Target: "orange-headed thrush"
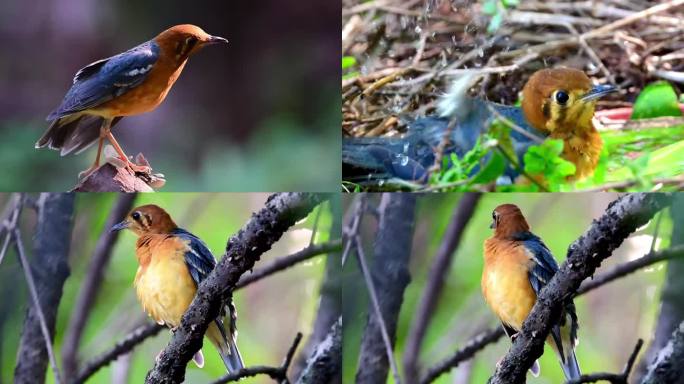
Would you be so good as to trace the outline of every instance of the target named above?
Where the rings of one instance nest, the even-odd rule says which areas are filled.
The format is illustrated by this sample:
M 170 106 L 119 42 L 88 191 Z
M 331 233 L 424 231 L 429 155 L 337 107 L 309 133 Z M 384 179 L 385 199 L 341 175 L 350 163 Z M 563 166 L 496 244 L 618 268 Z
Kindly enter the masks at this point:
M 154 110 L 164 99 L 182 71 L 189 57 L 204 46 L 215 43 L 226 43 L 227 39 L 209 35 L 197 26 L 187 24 L 172 27 L 164 31 L 154 38 L 118 55 L 96 61 L 79 70 L 73 79 L 73 83 L 62 102 L 46 119 L 53 122 L 36 144 L 36 148 L 48 147 L 59 151 L 62 156 L 83 151 L 98 141 L 98 150 L 95 162 L 86 172 L 94 171 L 99 165 L 103 143 L 105 138 L 112 144 L 122 161 L 131 169 L 137 171 L 145 170 L 131 162 L 125 154 L 111 133 L 111 129 L 122 117 L 134 115 Z
M 617 89 L 608 85 L 593 86 L 589 78 L 581 71 L 569 68 L 541 69 L 530 77 L 523 89 L 522 108 L 504 105 L 465 96 L 466 88 L 459 86 L 460 80 L 456 81 L 449 92 L 440 100 L 439 115 L 417 119 L 408 124 L 407 133 L 401 137 L 346 138 L 343 142 L 343 179 L 363 183 L 372 180 L 396 178 L 423 182 L 427 181 L 428 169 L 434 165 L 437 149 L 443 148 L 444 159 L 449 159 L 449 154 L 454 153 L 461 158 L 476 145 L 478 138 L 488 131 L 498 114 L 517 125 L 522 130 L 510 129 L 510 138 L 519 166 L 524 169 L 524 155 L 530 146 L 537 143 L 534 139 L 561 139 L 565 142 L 562 157 L 576 165 L 576 173 L 569 179 L 578 179 L 592 174 L 597 164 L 602 145 L 602 141 L 592 122 L 596 100 Z M 510 183 L 520 174 L 519 169 L 508 163 L 500 183 Z
M 139 265 L 135 278 L 135 285 L 137 296 L 145 311 L 159 324 L 166 325 L 173 330 L 180 325 L 181 319 L 194 297 L 198 286 L 215 267 L 216 260 L 203 241 L 191 233 L 177 226 L 165 210 L 155 205 L 145 205 L 133 209 L 126 219 L 112 227 L 112 231 L 128 228 L 138 236 L 135 252 Z M 206 336 L 217 349 L 228 371 L 235 372 L 244 366 L 237 347 L 236 310 L 230 299 L 221 314 L 208 327 Z M 203 367 L 203 356 L 201 350 L 193 357 L 199 367 Z
M 512 204 L 505 204 L 497 207 L 493 212 L 492 225 L 495 234 L 484 242 L 484 265 L 481 286 L 486 302 L 501 321 L 506 334 L 513 339 L 520 330 L 536 301 L 538 294 L 558 270 L 558 266 L 550 251 L 540 238 L 532 233 L 529 226 L 518 207 Z M 557 354 L 566 379 L 576 379 L 581 375 L 574 351 L 577 341 L 578 322 L 574 303 L 569 299 L 564 305 L 563 311 L 560 319 L 552 328 L 547 342 Z M 539 366 L 536 361 L 531 370 L 535 377 L 539 372 Z

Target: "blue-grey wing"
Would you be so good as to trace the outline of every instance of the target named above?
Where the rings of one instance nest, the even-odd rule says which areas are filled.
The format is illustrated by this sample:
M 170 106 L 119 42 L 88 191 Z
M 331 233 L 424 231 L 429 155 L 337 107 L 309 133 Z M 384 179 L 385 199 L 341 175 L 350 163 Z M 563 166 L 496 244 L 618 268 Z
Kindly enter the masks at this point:
M 550 251 L 540 238 L 530 232 L 522 232 L 512 236 L 516 240 L 521 241 L 523 245 L 529 253 L 535 263 L 528 276 L 530 283 L 536 294 L 538 294 L 544 286 L 548 283 L 559 268 L 557 263 Z
M 178 228 L 172 232 L 172 235 L 188 242 L 189 247 L 184 256 L 184 259 L 191 275 L 197 286 L 201 283 L 214 268 L 216 264 L 216 260 L 204 242 L 193 234 L 182 229 Z
M 63 116 L 95 107 L 121 95 L 140 84 L 145 80 L 159 56 L 159 46 L 152 40 L 112 57 L 94 62 L 78 71 L 74 78 L 73 84 L 62 101 L 61 105 L 48 116 L 47 120 L 53 120 Z

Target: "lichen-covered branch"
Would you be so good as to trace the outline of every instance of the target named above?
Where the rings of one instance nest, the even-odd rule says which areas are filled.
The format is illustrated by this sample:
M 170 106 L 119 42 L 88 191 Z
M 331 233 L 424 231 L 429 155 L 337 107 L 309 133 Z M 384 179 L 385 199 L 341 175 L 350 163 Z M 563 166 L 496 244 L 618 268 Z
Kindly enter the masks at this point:
M 338 317 L 337 321 L 334 323 L 326 337 L 315 347 L 311 355 L 308 359 L 300 377 L 297 381 L 297 384 L 308 384 L 329 383 L 339 381 L 341 376 L 342 354 L 342 318 Z

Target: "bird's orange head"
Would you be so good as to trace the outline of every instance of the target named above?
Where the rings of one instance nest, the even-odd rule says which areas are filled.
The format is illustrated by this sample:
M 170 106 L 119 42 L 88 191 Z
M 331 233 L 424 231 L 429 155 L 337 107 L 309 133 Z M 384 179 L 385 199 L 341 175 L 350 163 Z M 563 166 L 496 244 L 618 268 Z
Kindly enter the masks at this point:
M 209 35 L 199 27 L 191 24 L 184 24 L 174 26 L 160 33 L 155 39 L 163 51 L 174 57 L 177 62 L 181 62 L 185 60 L 204 46 L 217 43 L 229 43 L 226 39 L 221 37 Z
M 165 210 L 156 205 L 143 205 L 134 209 L 127 215 L 126 219 L 112 227 L 110 231 L 116 231 L 124 229 L 130 229 L 139 236 L 151 234 L 167 234 L 178 227 Z
M 513 204 L 503 204 L 495 208 L 492 214 L 492 224 L 489 226 L 495 230 L 495 237 L 500 238 L 507 238 L 516 233 L 528 231 L 530 228 L 519 208 Z
M 593 86 L 588 76 L 582 71 L 569 68 L 556 68 L 552 69 L 543 69 L 534 73 L 523 88 L 522 107 L 526 120 L 535 128 L 546 133 L 566 133 L 578 130 L 586 130 L 593 127 L 591 120 L 593 116 L 597 99 L 618 89 L 612 86 L 606 85 Z

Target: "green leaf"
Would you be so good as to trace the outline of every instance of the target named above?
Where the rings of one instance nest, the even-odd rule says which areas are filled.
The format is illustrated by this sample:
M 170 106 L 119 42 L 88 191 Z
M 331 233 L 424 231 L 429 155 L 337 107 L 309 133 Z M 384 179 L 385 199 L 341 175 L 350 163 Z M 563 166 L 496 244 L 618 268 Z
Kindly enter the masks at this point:
M 498 13 L 498 9 L 497 4 L 498 0 L 485 0 L 482 5 L 482 11 L 484 14 L 491 15 Z
M 357 61 L 355 57 L 351 56 L 343 56 L 342 59 L 342 70 L 350 68 L 355 65 L 356 65 Z
M 505 159 L 498 151 L 493 151 L 492 156 L 485 166 L 480 170 L 470 182 L 469 185 L 476 184 L 484 184 L 489 183 L 497 179 L 504 172 L 506 164 Z
M 672 86 L 667 81 L 660 81 L 647 85 L 638 96 L 633 108 L 633 112 L 631 118 L 632 120 L 667 116 L 682 116 L 681 110 L 679 109 L 677 96 Z
M 492 17 L 488 26 L 487 31 L 491 34 L 492 34 L 498 30 L 503 22 L 503 16 L 504 16 L 503 12 L 496 12 Z
M 503 4 L 507 7 L 510 8 L 519 5 L 519 0 L 503 0 Z

